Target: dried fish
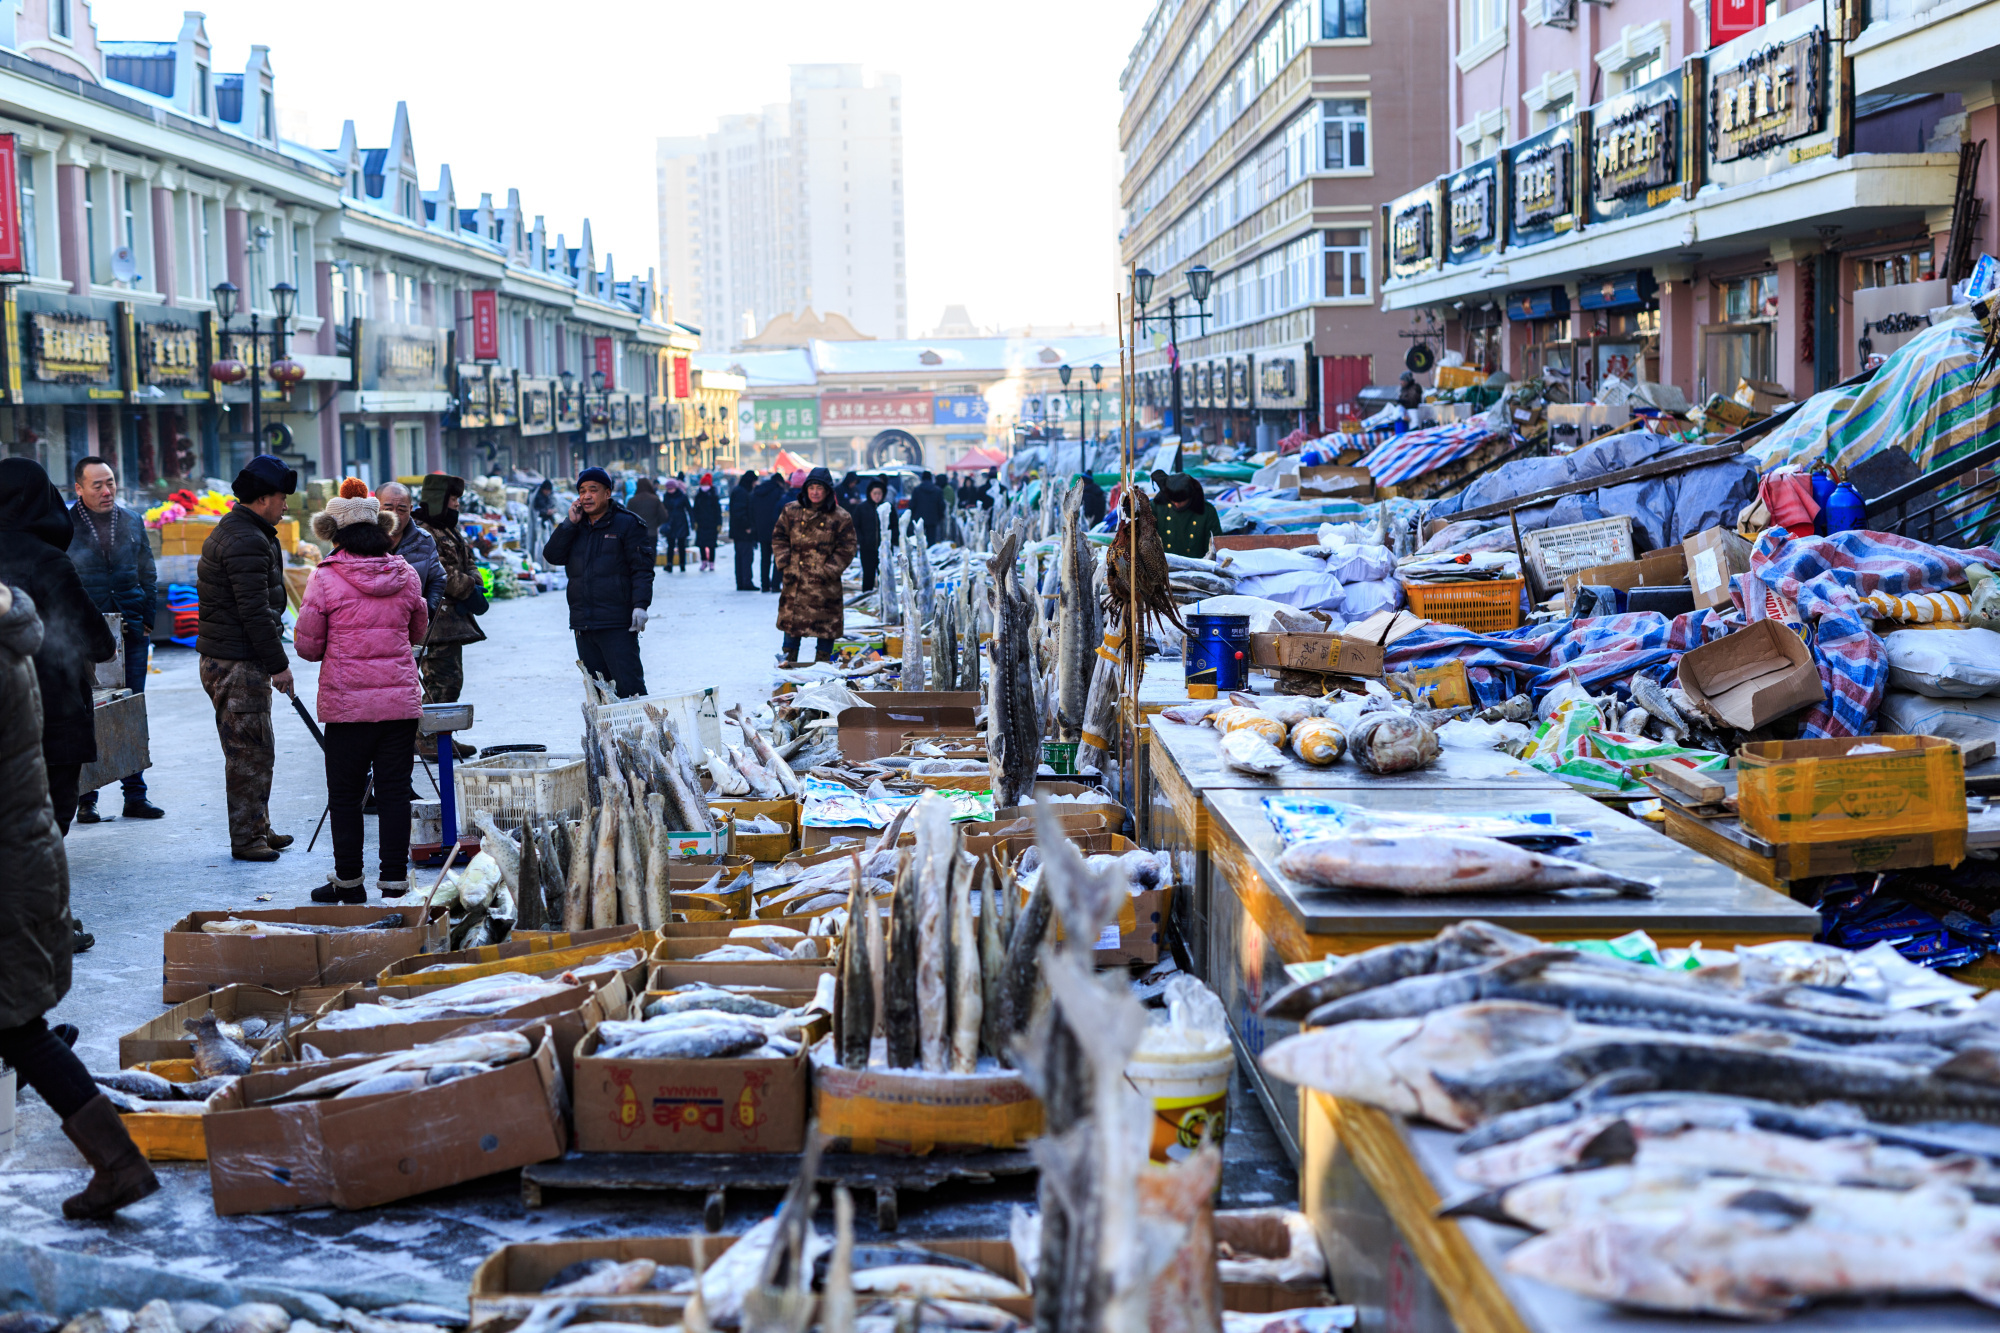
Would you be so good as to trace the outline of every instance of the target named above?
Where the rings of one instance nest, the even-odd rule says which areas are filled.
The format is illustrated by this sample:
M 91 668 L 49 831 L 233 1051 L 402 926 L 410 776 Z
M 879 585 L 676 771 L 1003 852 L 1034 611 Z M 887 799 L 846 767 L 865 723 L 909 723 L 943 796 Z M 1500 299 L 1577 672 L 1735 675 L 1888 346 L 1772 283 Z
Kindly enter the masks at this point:
M 602 927 L 616 924 L 618 893 L 617 851 L 619 842 L 619 802 L 608 794 L 599 811 L 597 843 L 591 862 L 589 926 Z
M 752 789 L 749 781 L 731 765 L 728 760 L 705 747 L 703 753 L 709 776 L 722 796 L 739 797 L 748 795 Z
M 866 943 L 851 931 L 841 947 L 838 1052 L 839 1064 L 848 1069 L 863 1069 L 868 1065 L 875 1024 L 874 1008 L 875 988 L 870 968 L 871 960 Z M 849 920 L 858 920 L 861 913 L 873 914 L 872 905 L 863 886 L 859 856 L 851 858 L 852 884 L 849 901 Z
M 1018 565 L 1019 534 L 1008 534 L 991 563 L 995 635 L 989 646 L 992 664 L 988 679 L 988 739 L 996 807 L 1018 806 L 1031 790 L 1040 764 L 1041 716 L 1034 699 L 1034 674 L 1030 661 L 1035 612 L 1021 583 Z
M 950 1047 L 946 968 L 948 943 L 945 903 L 956 856 L 956 834 L 951 822 L 951 805 L 943 798 L 928 791 L 917 803 L 914 815 L 917 835 L 915 849 L 917 951 L 916 984 L 920 1040 L 919 1053 L 921 1068 L 930 1073 L 946 1072 Z
M 1358 834 L 1349 836 L 1311 839 L 1290 845 L 1279 857 L 1279 870 L 1288 876 L 1318 887 L 1363 889 L 1417 896 L 1604 888 L 1629 896 L 1650 896 L 1655 886 L 1575 861 L 1541 854 L 1495 838 L 1437 834 L 1398 835 Z
M 183 1028 L 194 1035 L 193 1059 L 196 1072 L 204 1078 L 228 1075 L 241 1075 L 249 1072 L 255 1054 L 241 1042 L 233 1040 L 220 1031 L 219 1019 L 212 1010 L 194 1019 L 183 1020 Z
M 978 939 L 971 914 L 971 902 L 977 884 L 983 882 L 983 861 L 972 875 L 961 866 L 953 873 L 950 894 L 950 924 L 952 948 L 950 1066 L 954 1073 L 972 1073 L 978 1060 L 984 1006 L 983 971 Z
M 593 830 L 588 818 L 569 822 L 566 826 L 570 856 L 564 896 L 563 928 L 567 931 L 581 931 L 587 927 L 594 891 L 592 872 L 592 856 Z
M 920 1044 L 917 977 L 918 964 L 917 889 L 911 856 L 903 852 L 892 900 L 891 934 L 884 990 L 884 1017 L 888 1064 L 894 1068 L 911 1068 L 918 1063 Z

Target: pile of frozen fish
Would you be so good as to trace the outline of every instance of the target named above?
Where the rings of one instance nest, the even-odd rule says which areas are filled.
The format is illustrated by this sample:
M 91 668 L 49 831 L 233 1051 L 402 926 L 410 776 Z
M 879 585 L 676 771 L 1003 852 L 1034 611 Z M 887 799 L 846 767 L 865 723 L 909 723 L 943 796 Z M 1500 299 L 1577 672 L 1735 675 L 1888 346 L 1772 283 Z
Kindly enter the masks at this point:
M 374 921 L 359 925 L 337 926 L 246 918 L 233 915 L 202 923 L 202 933 L 214 935 L 344 935 L 405 928 L 410 923 L 403 912 L 391 912 Z
M 1347 755 L 1364 772 L 1381 775 L 1412 771 L 1434 762 L 1441 750 L 1427 710 L 1420 710 L 1377 688 L 1363 695 L 1332 691 L 1319 698 L 1231 693 L 1228 699 L 1178 705 L 1162 711 L 1169 721 L 1212 726 L 1222 734 L 1221 750 L 1225 763 L 1242 771 L 1270 775 L 1288 767 L 1287 752 L 1300 763 L 1326 768 Z
M 342 1333 L 438 1333 L 465 1328 L 469 1320 L 465 1309 L 410 1302 L 384 1307 L 368 1312 L 344 1307 L 338 1318 L 320 1324 L 304 1318 L 295 1319 L 280 1305 L 254 1301 L 223 1308 L 203 1301 L 154 1299 L 134 1310 L 108 1306 L 91 1307 L 66 1321 L 29 1308 L 0 1315 L 0 1333 Z
M 212 1011 L 182 1023 L 194 1037 L 194 1080 L 176 1083 L 148 1070 L 132 1069 L 91 1075 L 104 1094 L 120 1112 L 201 1115 L 205 1101 L 250 1069 L 256 1053 L 244 1040 L 241 1026 L 222 1023 Z
M 373 1004 L 362 1003 L 324 1013 L 314 1030 L 347 1030 L 400 1025 L 446 1018 L 498 1016 L 520 1006 L 567 991 L 574 983 L 536 978 L 515 972 L 501 972 L 403 997 L 384 996 Z
M 1456 1169 L 1474 1194 L 1451 1211 L 1505 1221 L 1537 1233 L 1508 1252 L 1509 1270 L 1610 1302 L 1652 1310 L 1775 1318 L 1818 1300 L 1963 1294 L 1990 1303 L 2000 1284 L 2000 1104 L 2000 1022 L 1962 988 L 1877 949 L 1860 955 L 1798 942 L 1666 955 L 1661 965 L 1554 947 L 1480 921 L 1465 921 L 1429 940 L 1371 949 L 1272 997 L 1264 1013 L 1309 1025 L 1264 1053 L 1264 1068 L 1283 1079 L 1465 1132 Z
M 534 1047 L 529 1033 L 505 1031 L 454 1035 L 323 1075 L 262 1099 L 259 1104 L 274 1104 L 326 1098 L 351 1098 L 416 1091 L 487 1072 L 530 1055 Z
M 739 989 L 706 985 L 682 986 L 646 1003 L 640 1020 L 610 1020 L 598 1026 L 599 1053 L 630 1059 L 790 1058 L 799 1054 L 806 1031 L 814 1022 L 829 1018 L 834 1002 L 833 978 L 830 973 L 823 977 L 815 997 L 802 1006 L 785 1007 Z

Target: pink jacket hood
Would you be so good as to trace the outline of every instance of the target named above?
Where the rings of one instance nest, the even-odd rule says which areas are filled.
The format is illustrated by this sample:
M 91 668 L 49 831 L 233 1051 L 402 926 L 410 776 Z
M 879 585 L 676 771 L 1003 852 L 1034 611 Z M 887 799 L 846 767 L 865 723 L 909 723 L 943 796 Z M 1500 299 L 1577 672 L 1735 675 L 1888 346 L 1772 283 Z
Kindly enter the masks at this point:
M 411 647 L 423 640 L 429 621 L 418 574 L 408 562 L 398 556 L 364 557 L 337 550 L 320 564 L 310 577 L 295 631 L 295 646 L 301 658 L 322 663 L 318 692 L 318 712 L 322 722 L 368 722 L 417 718 L 421 703 L 421 686 Z

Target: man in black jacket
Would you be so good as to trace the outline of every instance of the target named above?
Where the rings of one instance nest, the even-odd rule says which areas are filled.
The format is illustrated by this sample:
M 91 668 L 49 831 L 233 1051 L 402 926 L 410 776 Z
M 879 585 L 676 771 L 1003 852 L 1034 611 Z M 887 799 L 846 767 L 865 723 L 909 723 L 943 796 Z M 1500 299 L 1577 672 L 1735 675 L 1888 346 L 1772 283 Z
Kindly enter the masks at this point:
M 67 552 L 98 612 L 120 614 L 123 628 L 125 688 L 143 694 L 147 681 L 151 627 L 157 586 L 156 568 L 141 515 L 118 504 L 115 472 L 106 460 L 93 455 L 80 460 L 73 469 L 73 488 L 78 501 L 69 511 L 74 531 Z M 161 819 L 166 812 L 149 802 L 143 772 L 122 778 L 124 818 Z M 77 823 L 99 823 L 97 791 L 80 794 Z
M 930 472 L 926 471 L 921 474 L 919 483 L 910 496 L 909 507 L 913 527 L 920 522 L 924 527 L 924 544 L 930 545 L 945 539 L 944 521 L 945 507 L 943 490 Z
M 863 580 L 862 591 L 872 591 L 876 586 L 879 570 L 880 548 L 880 521 L 878 507 L 886 498 L 886 483 L 878 476 L 867 481 L 864 493 L 852 503 L 845 506 L 851 515 L 856 533 Z
M 775 469 L 756 485 L 752 498 L 754 533 L 759 549 L 760 589 L 768 594 L 780 591 L 781 574 L 775 574 L 773 568 L 772 537 L 778 516 L 786 503 L 786 486 Z
M 755 591 L 756 545 L 753 492 L 757 481 L 754 470 L 745 470 L 730 493 L 728 509 L 729 533 L 735 559 L 736 591 Z
M 652 597 L 655 567 L 654 555 L 645 524 L 614 500 L 610 476 L 603 468 L 587 467 L 578 475 L 578 498 L 547 543 L 544 559 L 567 569 L 570 622 L 580 660 L 591 674 L 611 679 L 619 698 L 634 697 L 646 692 L 638 639 L 645 626 Z
M 293 693 L 293 675 L 282 642 L 282 616 L 287 604 L 282 553 L 275 529 L 297 484 L 297 473 L 273 455 L 258 455 L 238 474 L 232 486 L 238 502 L 205 541 L 197 568 L 199 677 L 213 704 L 224 756 L 231 854 L 237 860 L 271 862 L 294 838 L 271 829 L 268 806 L 275 756 L 275 738 L 271 719 L 272 691 Z

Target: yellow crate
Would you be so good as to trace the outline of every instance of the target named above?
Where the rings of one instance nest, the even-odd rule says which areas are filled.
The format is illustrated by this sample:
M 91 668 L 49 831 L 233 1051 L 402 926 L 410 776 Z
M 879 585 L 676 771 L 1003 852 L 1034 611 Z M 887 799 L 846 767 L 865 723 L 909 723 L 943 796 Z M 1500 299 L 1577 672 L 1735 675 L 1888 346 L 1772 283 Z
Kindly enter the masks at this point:
M 207 1161 L 203 1114 L 195 1114 L 121 1113 L 120 1118 L 135 1145 L 148 1161 Z
M 1442 390 L 1476 387 L 1484 383 L 1486 375 L 1474 366 L 1441 366 L 1436 369 L 1434 376 L 1434 384 L 1437 389 Z
M 1745 745 L 1738 751 L 1738 804 L 1743 823 L 1765 841 L 1788 844 L 1846 842 L 1869 838 L 1944 835 L 1937 849 L 1946 864 L 1962 859 L 1967 820 L 1963 760 L 1957 744 L 1940 737 L 1879 735 L 1816 740 L 1760 742 Z M 1893 753 L 1849 754 L 1862 745 L 1887 747 Z
M 1479 633 L 1489 633 L 1517 628 L 1521 623 L 1520 602 L 1525 580 L 1517 579 L 1441 584 L 1407 583 L 1405 588 L 1410 610 L 1417 615 Z

